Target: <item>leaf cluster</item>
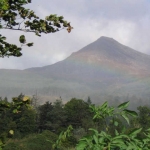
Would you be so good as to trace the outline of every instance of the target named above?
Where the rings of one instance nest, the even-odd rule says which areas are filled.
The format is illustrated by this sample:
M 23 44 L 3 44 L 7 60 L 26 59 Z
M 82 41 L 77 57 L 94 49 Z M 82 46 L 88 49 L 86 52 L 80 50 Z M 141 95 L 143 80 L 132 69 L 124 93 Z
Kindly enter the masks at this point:
M 66 129 L 66 131 L 62 131 L 59 136 L 56 142 L 53 144 L 53 148 L 54 150 L 57 149 L 61 148 L 63 142 L 65 142 L 68 138 L 69 137 L 70 137 L 73 129 L 71 125 L 67 127 L 69 128 Z
M 5 1 L 7 0 L 4 0 L 0 1 L 0 8 L 4 8 L 2 9 L 0 9 L 0 29 L 5 29 L 21 31 L 28 32 L 32 32 L 36 34 L 34 35 L 41 36 L 42 33 L 46 34 L 50 33 L 54 33 L 61 30 L 65 28 L 67 28 L 67 30 L 70 34 L 72 28 L 70 24 L 66 21 L 65 21 L 63 16 L 57 16 L 56 14 L 52 14 L 42 19 L 37 16 L 33 10 L 27 9 L 24 5 L 31 3 L 31 0 L 11 0 Z M 21 47 L 16 46 L 18 45 L 8 43 L 5 41 L 6 39 L 7 38 L 1 35 L 0 36 L 0 57 L 4 57 L 7 56 L 7 57 L 11 56 L 15 56 L 19 57 L 22 55 L 21 50 L 22 50 L 22 46 L 26 46 L 30 47 L 33 46 L 33 43 L 26 43 L 26 40 L 24 35 L 21 35 L 19 39 L 20 43 L 21 43 Z
M 120 115 L 127 123 L 129 127 L 130 123 L 129 118 L 133 117 L 137 119 L 138 115 L 135 111 L 128 110 L 127 108 L 129 104 L 129 102 L 125 102 L 119 105 L 116 109 L 113 107 L 109 107 L 107 102 L 106 102 L 100 106 L 91 105 L 90 108 L 91 110 L 94 114 L 93 119 L 94 121 L 98 121 L 100 119 L 104 120 L 107 130 L 103 130 L 99 131 L 98 130 L 93 128 L 89 128 L 89 131 L 93 133 L 92 134 L 82 137 L 76 147 L 76 150 L 136 150 L 146 150 L 150 149 L 150 129 L 145 129 L 147 130 L 143 131 L 143 128 L 132 128 L 128 133 L 125 127 L 120 131 L 116 129 L 114 129 L 115 133 L 114 135 L 109 132 L 108 121 L 109 120 L 111 120 L 116 127 L 119 126 L 119 122 L 117 122 L 117 119 Z M 62 133 L 61 133 L 59 138 L 57 142 L 55 145 L 58 145 L 63 142 Z M 142 132 L 145 136 L 143 138 L 139 138 L 138 134 L 141 134 Z M 58 141 L 60 141 L 62 142 L 58 142 Z
M 94 132 L 92 136 L 82 138 L 79 142 L 79 143 L 76 148 L 78 150 L 114 150 L 118 149 L 119 150 L 136 150 L 134 149 L 141 150 L 148 150 L 150 147 L 150 140 L 149 136 L 150 134 L 149 130 L 145 131 L 146 136 L 147 137 L 141 140 L 138 139 L 137 136 L 142 130 L 142 128 L 138 128 L 140 129 L 135 129 L 131 131 L 127 136 L 127 134 L 119 133 L 116 129 L 116 135 L 113 137 L 105 132 L 103 131 L 100 132 L 100 134 L 97 130 L 93 129 L 88 129 Z
M 114 136 L 107 132 L 102 131 L 98 132 L 96 129 L 90 128 L 89 130 L 93 132 L 94 133 L 90 136 L 84 137 L 80 139 L 78 144 L 76 148 L 78 150 L 118 150 L 131 150 L 135 149 L 140 150 L 146 150 L 150 149 L 150 129 L 143 131 L 142 128 L 133 128 L 127 135 L 125 128 L 120 132 L 118 132 L 115 128 L 115 134 Z M 96 112 L 93 118 L 94 119 L 98 118 L 102 118 L 104 119 L 108 116 L 115 116 L 118 112 L 113 111 L 116 109 L 112 109 L 108 107 L 107 102 L 105 102 L 102 106 L 94 107 L 96 106 L 91 106 L 92 111 Z M 125 102 L 118 106 L 117 109 L 120 110 L 119 113 L 127 122 L 129 125 L 129 116 L 136 117 L 137 117 L 137 113 L 134 111 L 133 111 L 126 109 L 128 107 L 129 103 L 130 102 Z M 141 133 L 142 132 L 144 133 L 145 137 L 143 139 L 139 139 L 137 135 Z M 120 124 L 114 120 L 114 124 L 117 126 Z

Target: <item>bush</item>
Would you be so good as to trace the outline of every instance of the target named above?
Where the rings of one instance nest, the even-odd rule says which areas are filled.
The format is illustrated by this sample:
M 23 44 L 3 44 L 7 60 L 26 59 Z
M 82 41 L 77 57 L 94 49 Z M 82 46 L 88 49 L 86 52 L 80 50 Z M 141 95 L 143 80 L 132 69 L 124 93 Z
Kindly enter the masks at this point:
M 22 139 L 23 140 L 14 140 L 8 141 L 8 142 L 5 146 L 3 150 L 51 150 L 52 148 L 53 143 L 57 140 L 58 136 L 50 131 L 46 130 L 41 133 L 42 134 L 31 135 L 27 137 Z

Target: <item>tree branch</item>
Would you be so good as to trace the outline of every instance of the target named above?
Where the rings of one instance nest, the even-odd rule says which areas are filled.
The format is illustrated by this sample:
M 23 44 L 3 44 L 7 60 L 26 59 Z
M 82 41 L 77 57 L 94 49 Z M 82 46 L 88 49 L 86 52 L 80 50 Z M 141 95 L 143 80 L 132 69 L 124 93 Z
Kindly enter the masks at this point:
M 14 30 L 27 32 L 31 32 L 35 33 L 37 31 L 32 31 L 28 29 L 21 29 L 9 28 L 6 27 L 1 29 L 12 30 Z
M 20 29 L 20 25 L 25 21 L 25 19 L 19 23 L 18 29 Z

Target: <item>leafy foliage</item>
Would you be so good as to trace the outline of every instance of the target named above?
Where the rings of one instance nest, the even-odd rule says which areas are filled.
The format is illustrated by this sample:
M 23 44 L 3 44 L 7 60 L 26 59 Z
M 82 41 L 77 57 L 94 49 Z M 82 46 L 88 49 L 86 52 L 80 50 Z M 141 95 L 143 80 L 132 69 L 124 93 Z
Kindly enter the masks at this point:
M 0 0 L 0 9 L 3 10 L 7 10 L 8 8 L 8 1 L 6 0 Z
M 57 140 L 58 136 L 52 132 L 47 130 L 46 130 L 41 133 L 37 135 L 33 134 L 34 135 L 30 135 L 23 139 L 19 140 L 13 140 L 13 139 L 9 141 L 8 142 L 4 148 L 2 149 L 5 150 L 11 150 L 9 149 L 14 150 L 42 150 L 40 149 L 47 150 L 52 150 L 52 146 L 55 141 Z
M 30 98 L 21 94 L 17 97 L 14 97 L 12 101 L 13 102 L 8 102 L 6 98 L 3 100 L 2 98 L 0 101 L 0 118 L 1 116 L 0 123 L 0 141 L 4 144 L 6 141 L 6 139 L 11 137 L 16 136 L 16 132 L 20 132 L 25 135 L 30 133 L 35 132 L 36 125 L 35 122 L 35 112 L 30 105 Z
M 139 116 L 139 122 L 143 128 L 147 129 L 150 125 L 150 108 L 146 106 L 142 106 L 144 107 L 141 106 L 139 108 L 138 106 Z
M 149 129 L 145 131 L 144 130 L 145 138 L 141 139 L 138 138 L 138 134 L 142 132 L 142 128 L 135 128 L 131 130 L 127 135 L 124 127 L 121 132 L 118 132 L 115 128 L 115 134 L 114 136 L 109 133 L 109 129 L 106 122 L 106 129 L 108 130 L 98 132 L 96 129 L 90 128 L 89 130 L 93 132 L 93 134 L 87 137 L 85 137 L 81 138 L 76 148 L 76 150 L 114 150 L 118 149 L 123 150 L 134 150 L 132 149 L 146 150 L 150 149 L 150 129 Z M 92 106 L 91 108 L 95 115 L 94 115 L 93 119 L 97 119 L 102 118 L 105 120 L 108 117 L 114 117 L 113 120 L 113 121 L 115 125 L 116 126 L 120 125 L 115 121 L 115 116 L 119 114 L 126 120 L 129 125 L 129 116 L 137 117 L 137 113 L 126 109 L 129 103 L 130 102 L 126 102 L 118 106 L 118 109 L 122 111 L 120 113 L 116 112 L 114 108 L 108 107 L 107 102 L 106 102 L 101 106 L 97 106 L 99 107 Z
M 85 103 L 82 99 L 78 99 L 74 98 L 72 99 L 68 102 L 65 104 L 64 109 L 66 113 L 67 117 L 67 124 L 71 124 L 74 127 L 78 127 L 82 125 L 82 123 L 83 119 L 87 118 L 91 116 L 91 113 L 89 107 L 89 105 L 86 101 Z
M 146 150 L 150 149 L 150 130 L 148 125 L 149 119 L 149 107 L 143 106 L 138 107 L 139 115 L 134 111 L 128 109 L 129 102 L 123 103 L 116 107 L 110 107 L 107 102 L 106 102 L 99 106 L 84 101 L 80 99 L 72 99 L 64 105 L 61 99 L 57 100 L 53 103 L 47 102 L 36 109 L 31 106 L 32 101 L 28 97 L 21 94 L 15 98 L 14 97 L 12 103 L 8 102 L 6 98 L 0 101 L 2 105 L 0 124 L 0 143 L 4 150 L 7 149 L 11 149 L 10 146 L 15 150 L 23 149 L 21 150 L 47 149 L 64 150 L 68 149 L 72 150 L 76 149 L 77 150 L 127 150 L 139 149 L 137 150 Z M 67 128 L 67 126 L 70 122 L 72 125 Z M 75 119 L 70 120 L 71 116 Z M 143 125 L 146 120 L 146 126 Z M 13 109 L 15 111 L 13 114 Z
M 62 145 L 67 139 L 69 137 L 71 137 L 71 132 L 73 129 L 71 125 L 69 126 L 68 127 L 66 131 L 62 131 L 59 136 L 55 144 L 53 144 L 53 148 L 54 150 L 57 149 L 61 149 Z
M 48 121 L 52 119 L 52 116 L 50 114 L 53 108 L 52 103 L 48 102 L 46 102 L 46 103 L 40 106 L 39 105 L 38 112 L 39 110 L 38 122 L 40 131 L 51 129 L 49 127 Z
M 48 16 L 43 19 L 39 18 L 34 12 L 33 10 L 27 9 L 24 5 L 31 3 L 31 0 L 1 0 L 0 3 L 0 29 L 5 29 L 21 31 L 26 32 L 32 32 L 36 34 L 34 35 L 41 36 L 42 33 L 46 34 L 50 33 L 54 33 L 61 30 L 65 28 L 67 28 L 67 30 L 70 34 L 72 28 L 70 24 L 66 21 L 65 21 L 63 16 L 57 16 L 56 14 L 52 14 Z M 21 51 L 23 46 L 25 45 L 29 47 L 33 46 L 33 42 L 27 43 L 24 35 L 21 35 L 19 38 L 20 44 L 21 42 L 21 47 L 18 47 L 17 45 L 6 42 L 6 37 L 0 34 L 0 57 L 10 56 L 14 56 L 19 57 L 22 55 Z

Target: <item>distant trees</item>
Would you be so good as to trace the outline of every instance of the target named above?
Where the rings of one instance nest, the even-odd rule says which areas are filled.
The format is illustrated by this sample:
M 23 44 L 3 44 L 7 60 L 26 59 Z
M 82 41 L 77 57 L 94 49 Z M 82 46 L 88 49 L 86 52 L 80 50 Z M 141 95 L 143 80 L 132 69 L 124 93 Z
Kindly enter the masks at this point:
M 92 104 L 91 98 L 88 96 L 87 102 L 89 105 Z
M 62 99 L 57 99 L 53 104 L 53 108 L 50 114 L 48 114 L 52 116 L 51 122 L 51 126 L 54 132 L 55 131 L 56 133 L 60 133 L 65 127 L 66 129 L 66 122 L 67 116 L 64 109 L 64 105 L 62 101 Z
M 12 115 L 12 118 L 13 120 L 16 124 L 16 129 L 13 131 L 19 132 L 19 135 L 20 133 L 22 137 L 29 134 L 34 133 L 37 131 L 36 117 L 36 113 L 35 110 L 26 108 L 22 108 L 21 112 L 14 115 Z
M 38 124 L 40 131 L 48 129 L 54 132 L 60 132 L 57 130 L 59 130 L 64 126 L 66 126 L 66 117 L 65 112 L 63 108 L 63 105 L 62 100 L 57 100 L 53 103 L 55 104 L 49 103 L 51 102 L 46 102 L 46 103 L 40 106 L 39 105 L 38 112 Z
M 67 124 L 70 124 L 74 126 L 75 127 L 77 127 L 82 126 L 82 122 L 84 118 L 85 119 L 91 116 L 91 113 L 89 108 L 89 104 L 86 102 L 80 99 L 72 98 L 74 99 L 72 99 L 65 104 L 64 109 L 66 113 L 67 117 Z
M 58 132 L 56 131 L 60 129 L 60 127 L 64 128 L 71 124 L 72 126 L 77 127 L 82 126 L 82 123 L 85 122 L 85 119 L 90 117 L 91 115 L 91 113 L 89 109 L 89 104 L 80 99 L 73 98 L 64 105 L 61 99 L 60 100 L 56 100 L 53 104 L 48 102 L 38 107 L 39 113 L 39 128 L 43 130 L 44 129 L 48 129 Z
M 139 124 L 145 129 L 146 129 L 150 127 L 150 107 L 146 106 L 140 106 L 137 108 L 139 112 L 139 116 L 138 121 L 139 119 Z
M 10 149 L 11 146 L 15 150 L 21 149 L 26 150 L 34 149 L 39 150 L 43 147 L 44 149 L 63 150 L 70 149 L 74 147 L 78 150 L 89 150 L 93 149 L 112 150 L 140 149 L 145 150 L 150 149 L 150 131 L 149 127 L 150 113 L 150 108 L 147 106 L 142 106 L 138 107 L 138 114 L 134 111 L 128 109 L 129 102 L 122 103 L 116 107 L 109 106 L 107 102 L 106 102 L 101 105 L 94 105 L 90 100 L 90 103 L 81 99 L 73 98 L 64 105 L 62 99 L 57 99 L 54 103 L 46 102 L 35 109 L 32 105 L 32 101 L 27 98 L 22 94 L 17 97 L 13 98 L 13 102 L 8 102 L 6 98 L 0 100 L 0 105 L 3 106 L 0 112 L 0 146 L 2 147 L 1 143 L 6 145 L 4 150 Z M 11 139 L 10 141 L 7 139 Z
M 50 129 L 49 126 L 48 122 L 49 124 L 49 122 L 52 118 L 52 116 L 50 115 L 53 108 L 52 103 L 48 102 L 46 102 L 46 103 L 40 106 L 39 105 L 38 112 L 38 125 L 41 133 L 42 130 Z
M 59 133 L 69 125 L 71 124 L 72 126 L 76 128 L 81 127 L 87 129 L 91 123 L 92 113 L 90 112 L 89 105 L 88 103 L 80 99 L 73 98 L 65 104 L 64 105 L 61 99 L 57 99 L 54 103 L 48 102 L 42 105 L 39 105 L 35 110 L 35 108 L 32 101 L 33 99 L 29 100 L 27 96 L 26 98 L 25 96 L 21 94 L 17 97 L 14 97 L 12 102 L 7 102 L 7 98 L 3 99 L 1 99 L 0 104 L 4 106 L 0 108 L 1 108 L 0 119 L 0 133 L 1 139 L 10 137 L 9 136 L 9 132 L 11 129 L 14 133 L 15 134 L 11 136 L 13 137 L 23 137 L 26 135 L 33 133 L 39 133 L 43 131 L 44 130 L 49 130 L 56 133 Z

